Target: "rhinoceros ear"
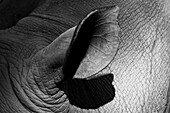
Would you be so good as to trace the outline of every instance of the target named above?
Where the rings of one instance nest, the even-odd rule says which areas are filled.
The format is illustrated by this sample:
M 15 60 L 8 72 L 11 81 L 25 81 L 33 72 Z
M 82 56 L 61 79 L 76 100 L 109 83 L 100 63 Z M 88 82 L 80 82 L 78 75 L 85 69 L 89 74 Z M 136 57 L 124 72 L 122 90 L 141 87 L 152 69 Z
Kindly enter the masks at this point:
M 118 35 L 120 30 L 117 21 L 118 7 L 109 7 L 105 8 L 98 9 L 93 11 L 83 19 L 77 27 L 74 34 L 69 48 L 66 54 L 65 61 L 64 65 L 62 69 L 65 79 L 61 82 L 56 85 L 65 92 L 71 104 L 81 108 L 88 109 L 95 109 L 106 104 L 114 99 L 115 95 L 115 89 L 112 84 L 113 78 L 113 74 L 110 73 L 95 77 L 91 77 L 94 79 L 89 79 L 85 78 L 94 74 L 96 76 L 98 72 L 105 68 L 113 59 L 115 55 L 118 48 Z M 81 77 L 72 77 L 76 74 Z M 80 76 L 84 76 L 84 78 Z
M 63 68 L 63 74 L 65 75 L 65 79 L 72 79 L 74 75 L 78 78 L 85 78 L 89 76 L 94 75 L 98 72 L 106 67 L 113 59 L 118 49 L 119 41 L 118 35 L 120 31 L 120 29 L 118 25 L 117 19 L 119 8 L 114 6 L 110 7 L 109 7 L 97 9 L 88 14 L 84 19 L 80 22 L 75 31 L 71 42 L 68 50 L 66 54 L 65 61 Z

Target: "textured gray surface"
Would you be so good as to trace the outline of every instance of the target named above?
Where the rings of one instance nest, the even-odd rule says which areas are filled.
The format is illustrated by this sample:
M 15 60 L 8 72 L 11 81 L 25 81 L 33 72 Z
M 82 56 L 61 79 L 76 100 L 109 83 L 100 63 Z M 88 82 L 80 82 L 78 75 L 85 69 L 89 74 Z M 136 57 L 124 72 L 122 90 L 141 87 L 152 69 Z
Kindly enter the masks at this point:
M 167 0 L 109 0 L 92 0 L 88 1 L 74 0 L 62 0 L 58 1 L 54 0 L 47 0 L 42 6 L 38 8 L 29 15 L 21 20 L 13 27 L 9 29 L 0 31 L 0 112 L 5 113 L 30 113 L 34 112 L 45 113 L 52 113 L 55 111 L 63 113 L 65 112 L 80 113 L 93 112 L 100 113 L 169 113 L 169 92 L 170 58 L 169 54 L 170 50 L 169 32 L 170 28 L 169 19 L 168 4 Z M 78 24 L 91 10 L 102 6 L 113 5 L 113 4 L 118 6 L 120 10 L 118 18 L 118 22 L 121 29 L 120 42 L 119 50 L 115 58 L 111 64 L 100 73 L 105 73 L 112 72 L 115 76 L 112 84 L 115 86 L 116 92 L 116 96 L 114 100 L 99 109 L 89 110 L 81 109 L 71 105 L 63 91 L 58 91 L 58 88 L 53 88 L 53 84 L 46 86 L 45 85 L 46 83 L 50 84 L 49 80 L 53 77 L 52 73 L 44 82 L 45 84 L 38 84 L 40 79 L 36 78 L 30 70 L 32 65 L 30 61 L 38 51 L 47 46 L 62 33 L 72 27 Z M 55 96 L 49 96 L 49 92 L 56 92 L 57 92 Z M 34 74 L 38 74 L 38 70 L 34 70 Z M 46 90 L 46 87 L 51 88 L 50 91 Z M 69 37 L 66 43 L 68 47 Z M 53 70 L 45 70 L 47 73 Z M 54 53 L 57 51 L 51 49 Z M 44 65 L 42 61 L 42 66 Z

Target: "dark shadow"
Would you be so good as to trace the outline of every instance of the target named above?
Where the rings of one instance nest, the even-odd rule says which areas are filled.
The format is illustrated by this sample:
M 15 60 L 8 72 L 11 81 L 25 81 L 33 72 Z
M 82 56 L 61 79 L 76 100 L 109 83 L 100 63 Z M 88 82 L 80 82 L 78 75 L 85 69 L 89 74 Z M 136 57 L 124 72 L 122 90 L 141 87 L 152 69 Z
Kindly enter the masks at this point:
M 68 80 L 69 79 L 73 79 L 72 78 L 74 75 L 78 68 L 82 60 L 85 56 L 91 42 L 94 30 L 94 27 L 96 22 L 95 21 L 99 18 L 95 15 L 97 14 L 91 14 L 90 16 L 86 18 L 82 21 L 80 22 L 78 27 L 76 29 L 74 33 L 72 41 L 71 40 L 70 46 L 67 52 L 65 62 L 63 69 L 64 76 L 65 75 L 73 75 L 73 76 L 66 76 Z
M 3 0 L 0 4 L 0 30 L 2 29 L 6 29 L 11 27 L 15 25 L 19 20 L 26 16 L 34 10 L 38 5 L 42 4 L 42 0 Z
M 77 79 L 67 80 L 56 84 L 59 89 L 64 91 L 68 98 L 70 103 L 71 104 L 83 109 L 95 109 L 99 108 L 99 107 L 104 105 L 113 100 L 115 96 L 115 89 L 112 84 L 113 78 L 113 74 L 107 74 L 99 77 L 88 80 L 84 79 Z

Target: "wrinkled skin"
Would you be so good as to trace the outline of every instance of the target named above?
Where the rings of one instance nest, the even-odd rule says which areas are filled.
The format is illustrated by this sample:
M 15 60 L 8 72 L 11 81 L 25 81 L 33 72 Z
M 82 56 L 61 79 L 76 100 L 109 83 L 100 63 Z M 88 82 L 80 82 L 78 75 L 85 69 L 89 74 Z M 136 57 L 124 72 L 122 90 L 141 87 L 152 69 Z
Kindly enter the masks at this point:
M 41 113 L 66 112 L 75 112 L 118 113 L 169 113 L 169 98 L 170 90 L 169 86 L 170 64 L 169 48 L 170 44 L 169 40 L 170 34 L 169 11 L 168 6 L 170 3 L 166 0 L 159 1 L 153 0 L 131 0 L 125 1 L 121 0 L 86 1 L 78 1 L 74 0 L 66 1 L 53 1 L 48 0 L 43 5 L 39 7 L 28 16 L 19 21 L 14 27 L 3 30 L 0 31 L 0 105 L 0 112 L 5 113 L 28 113 L 37 112 Z M 58 91 L 58 89 L 48 82 L 56 77 L 58 77 L 60 72 L 53 73 L 46 77 L 47 73 L 51 73 L 51 70 L 45 70 L 46 67 L 42 68 L 46 71 L 43 77 L 41 74 L 35 73 L 37 72 L 33 62 L 36 57 L 43 57 L 40 51 L 45 51 L 45 56 L 44 60 L 38 62 L 45 66 L 46 66 L 45 61 L 53 62 L 54 60 L 62 65 L 66 50 L 67 50 L 73 34 L 75 27 L 73 28 L 72 27 L 77 25 L 79 21 L 93 9 L 102 6 L 112 5 L 114 4 L 120 8 L 118 20 L 121 29 L 119 50 L 111 64 L 102 72 L 107 73 L 113 73 L 114 77 L 113 84 L 116 90 L 116 95 L 113 100 L 100 108 L 91 110 L 79 108 L 69 104 L 69 101 L 63 91 Z M 61 42 L 65 45 L 62 51 L 56 48 Z M 57 36 L 66 31 L 66 33 L 60 36 L 61 41 L 57 42 Z M 53 90 L 56 95 L 52 96 L 49 95 Z M 63 38 L 67 39 L 64 44 L 62 41 Z M 46 80 L 45 84 L 42 84 L 42 80 Z M 48 45 L 53 42 L 53 47 Z M 55 54 L 52 57 L 51 54 Z
M 25 1 L 21 0 L 0 0 L 0 29 L 4 29 L 14 26 L 16 22 L 20 20 L 22 18 L 26 16 L 28 16 L 29 13 L 36 7 L 37 7 L 43 3 L 43 0 L 23 0 Z

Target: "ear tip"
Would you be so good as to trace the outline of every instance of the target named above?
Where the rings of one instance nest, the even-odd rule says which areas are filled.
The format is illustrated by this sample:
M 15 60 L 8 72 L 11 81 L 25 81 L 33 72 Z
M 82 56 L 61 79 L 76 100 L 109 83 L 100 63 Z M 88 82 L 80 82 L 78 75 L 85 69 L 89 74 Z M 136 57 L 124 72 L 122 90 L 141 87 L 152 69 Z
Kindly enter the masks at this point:
M 113 12 L 111 13 L 119 12 L 119 7 L 116 5 L 110 5 L 112 6 L 108 6 L 100 7 L 98 8 L 93 10 L 92 12 L 101 13 Z
M 117 12 L 118 14 L 119 10 L 119 7 L 116 5 L 112 5 L 110 6 L 106 6 L 93 9 L 82 21 L 81 24 L 89 17 L 94 14 L 103 13 L 101 14 L 111 12 L 112 13 L 116 13 Z

